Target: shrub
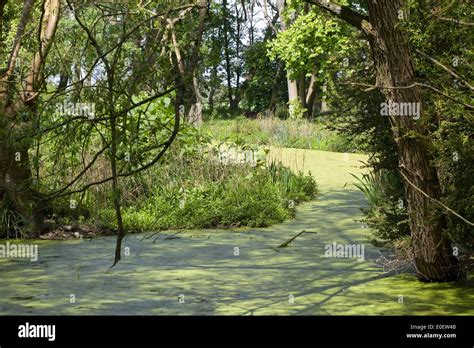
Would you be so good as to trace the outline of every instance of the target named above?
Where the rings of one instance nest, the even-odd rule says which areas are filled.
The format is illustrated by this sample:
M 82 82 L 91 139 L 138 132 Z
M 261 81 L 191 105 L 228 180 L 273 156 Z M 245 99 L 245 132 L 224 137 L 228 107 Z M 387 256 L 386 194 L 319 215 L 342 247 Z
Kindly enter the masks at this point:
M 173 156 L 161 166 L 149 171 L 144 175 L 136 188 L 137 195 L 131 196 L 123 202 L 123 219 L 125 229 L 130 232 L 147 231 L 176 228 L 203 228 L 240 226 L 261 227 L 284 221 L 294 216 L 296 204 L 312 199 L 317 194 L 317 186 L 313 178 L 302 173 L 295 174 L 281 165 L 273 162 L 267 167 L 264 162 L 259 161 L 257 166 L 241 164 L 222 164 L 215 152 L 204 147 L 191 153 L 180 154 L 178 145 L 172 149 Z M 102 209 L 98 206 L 95 218 L 103 227 L 116 228 L 113 209 Z M 132 182 L 124 182 L 124 186 L 133 187 Z
M 392 172 L 387 170 L 376 171 L 359 178 L 353 175 L 357 181 L 354 185 L 363 192 L 368 202 L 368 208 L 361 208 L 365 216 L 363 220 L 369 226 L 374 229 L 374 237 L 371 242 L 376 245 L 396 245 L 395 241 L 410 235 L 408 221 L 402 187 L 399 177 Z

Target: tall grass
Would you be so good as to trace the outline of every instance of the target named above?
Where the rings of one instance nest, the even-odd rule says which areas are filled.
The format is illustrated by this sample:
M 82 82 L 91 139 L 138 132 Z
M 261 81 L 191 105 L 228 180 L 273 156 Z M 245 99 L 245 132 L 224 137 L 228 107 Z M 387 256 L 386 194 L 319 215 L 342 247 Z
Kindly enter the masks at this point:
M 196 130 L 183 135 L 175 141 L 160 163 L 145 171 L 130 177 L 121 177 L 119 181 L 124 225 L 129 232 L 176 228 L 196 228 L 242 226 L 266 226 L 289 219 L 294 215 L 295 204 L 312 199 L 317 194 L 317 187 L 313 178 L 302 173 L 294 173 L 277 162 L 267 166 L 265 149 L 257 145 L 247 146 L 243 140 L 239 140 L 240 145 L 227 143 L 228 147 L 222 146 L 222 142 L 211 141 L 210 137 L 203 135 L 203 131 Z M 63 197 L 54 201 L 48 223 L 71 224 L 86 224 L 101 228 L 116 228 L 115 214 L 112 202 L 112 192 L 110 182 L 102 185 L 94 185 L 83 192 Z M 71 189 L 82 186 L 88 182 L 99 182 L 111 175 L 107 156 L 103 155 Z M 254 151 L 256 159 L 251 164 L 230 162 L 224 163 L 219 155 L 224 148 L 231 152 L 243 149 L 249 153 Z M 74 170 L 58 170 L 55 175 L 43 180 L 42 184 L 56 189 L 63 186 L 76 176 L 81 167 Z M 0 230 L 13 230 L 18 223 L 15 216 L 10 215 L 7 207 L 0 207 Z M 247 132 L 245 123 L 237 123 L 237 135 Z M 84 151 L 83 155 L 86 163 L 90 161 L 93 151 Z M 52 165 L 54 159 L 45 158 L 46 165 Z
M 368 202 L 370 207 L 376 207 L 380 202 L 383 197 L 382 182 L 378 176 L 373 172 L 368 173 L 370 174 L 365 174 L 359 177 L 353 174 L 350 175 L 355 178 L 356 182 L 354 184 L 364 195 Z
M 358 152 L 357 147 L 350 141 L 335 131 L 330 130 L 325 127 L 323 123 L 312 122 L 302 119 L 293 119 L 283 120 L 276 118 L 264 118 L 252 120 L 244 117 L 238 117 L 231 120 L 210 120 L 205 122 L 203 126 L 203 131 L 208 132 L 214 138 L 224 141 L 240 142 L 252 144 L 267 145 L 277 147 L 283 147 L 307 149 L 340 152 Z
M 366 196 L 368 203 L 368 208 L 362 210 L 365 216 L 364 220 L 368 225 L 374 229 L 374 237 L 371 241 L 376 245 L 393 245 L 397 240 L 405 238 L 410 235 L 407 212 L 399 179 L 395 172 L 384 170 L 380 170 L 376 172 L 371 172 L 360 177 L 351 174 L 357 181 L 353 184 Z
M 176 228 L 201 228 L 238 226 L 261 227 L 284 221 L 293 217 L 296 204 L 312 199 L 317 194 L 317 186 L 312 177 L 294 173 L 280 164 L 274 162 L 268 166 L 264 163 L 254 167 L 240 164 L 222 164 L 215 155 L 201 147 L 196 147 L 192 153 L 181 153 L 179 146 L 174 146 L 165 162 L 135 178 L 131 178 L 122 181 L 123 199 L 123 218 L 125 227 L 129 232 Z M 95 206 L 92 194 L 89 202 L 94 206 L 92 220 L 104 227 L 115 228 L 114 212 L 111 204 Z

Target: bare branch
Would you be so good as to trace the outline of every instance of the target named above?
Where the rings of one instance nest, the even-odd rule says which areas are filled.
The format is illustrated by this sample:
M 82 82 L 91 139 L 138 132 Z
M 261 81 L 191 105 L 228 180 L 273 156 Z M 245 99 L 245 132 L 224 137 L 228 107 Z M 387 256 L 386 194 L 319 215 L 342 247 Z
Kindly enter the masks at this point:
M 437 60 L 431 57 L 418 49 L 415 49 L 415 53 L 416 52 L 425 58 L 429 60 L 442 68 L 455 78 L 460 80 L 464 82 L 467 87 L 472 90 L 474 90 L 474 87 L 463 78 L 456 73 L 453 69 L 449 68 Z
M 146 164 L 134 170 L 127 172 L 122 172 L 117 174 L 117 177 L 127 177 L 141 172 L 151 167 L 155 164 L 161 159 L 173 142 L 177 135 L 179 131 L 180 127 L 180 116 L 179 108 L 176 109 L 174 120 L 175 120 L 172 134 L 170 136 L 165 142 L 161 144 L 163 148 L 156 156 L 155 158 Z M 115 177 L 111 176 L 101 180 L 84 185 L 82 188 L 72 191 L 64 192 L 54 195 L 55 194 L 48 195 L 47 199 L 50 200 L 56 199 L 60 197 L 71 195 L 77 193 L 81 193 L 94 186 L 101 185 L 110 181 Z
M 433 198 L 419 188 L 409 180 L 405 174 L 401 171 L 400 172 L 400 173 L 408 184 L 410 185 L 423 195 L 429 199 L 433 201 L 442 207 L 446 210 L 454 215 L 463 221 L 471 226 L 474 226 L 474 223 L 468 220 L 438 200 Z
M 467 22 L 459 20 L 453 18 L 443 17 L 439 17 L 438 19 L 445 21 L 453 22 L 461 25 L 470 26 L 474 26 L 474 23 L 472 22 Z
M 410 85 L 406 86 L 401 86 L 397 87 L 393 86 L 384 86 L 372 85 L 364 83 L 350 82 L 341 84 L 349 85 L 353 85 L 357 86 L 366 87 L 365 92 L 371 91 L 375 89 L 410 89 L 418 86 L 422 87 L 427 88 L 445 97 L 458 104 L 463 105 L 467 109 L 474 110 L 474 105 L 467 104 L 449 95 L 430 85 L 422 83 L 414 83 Z
M 263 10 L 264 16 L 270 28 L 273 30 L 274 34 L 277 34 L 278 32 L 277 28 L 275 27 L 274 22 L 275 18 L 278 18 L 278 12 L 273 20 L 268 13 L 268 0 L 263 0 Z

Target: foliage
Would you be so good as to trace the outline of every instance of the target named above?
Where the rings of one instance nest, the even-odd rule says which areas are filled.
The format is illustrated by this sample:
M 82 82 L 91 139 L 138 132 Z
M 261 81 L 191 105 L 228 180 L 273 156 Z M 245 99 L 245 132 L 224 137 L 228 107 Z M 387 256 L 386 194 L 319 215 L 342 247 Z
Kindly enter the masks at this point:
M 270 60 L 267 54 L 267 44 L 263 41 L 258 41 L 249 47 L 245 53 L 244 58 L 244 71 L 246 79 L 242 86 L 244 93 L 244 98 L 242 102 L 242 106 L 247 109 L 257 112 L 263 112 L 272 107 L 272 103 L 285 102 L 287 94 L 286 89 L 287 88 L 285 75 L 280 67 L 281 61 Z
M 404 29 L 409 35 L 412 46 L 418 50 L 415 54 L 415 62 L 418 79 L 435 87 L 461 103 L 472 104 L 472 91 L 474 51 L 472 48 L 474 43 L 473 27 L 467 23 L 472 22 L 472 5 L 470 1 L 462 0 L 455 3 L 439 3 L 429 11 L 423 3 L 411 0 L 405 5 L 406 19 L 402 24 Z M 426 121 L 430 126 L 433 142 L 433 152 L 443 193 L 442 200 L 444 204 L 471 222 L 474 221 L 474 153 L 474 115 L 472 111 L 438 93 L 426 88 L 423 92 L 424 102 L 424 112 L 427 116 Z M 446 234 L 452 242 L 463 253 L 472 255 L 474 251 L 474 235 L 470 226 L 451 213 L 440 207 L 436 214 L 443 214 L 447 222 Z M 457 77 L 447 72 L 446 69 L 451 70 Z
M 124 184 L 135 187 L 136 194 L 125 201 L 123 210 L 124 224 L 127 231 L 151 231 L 159 229 L 182 228 L 203 228 L 241 226 L 257 227 L 266 226 L 289 219 L 294 215 L 296 204 L 312 199 L 317 192 L 317 187 L 312 177 L 294 173 L 278 164 L 272 163 L 268 168 L 264 165 L 254 166 L 233 164 L 225 165 L 219 162 L 218 158 L 204 148 L 179 155 L 179 149 L 176 145 L 173 151 L 173 160 L 166 161 L 159 170 L 152 170 L 143 175 L 139 182 Z M 99 204 L 93 211 L 92 220 L 101 226 L 116 228 L 111 209 L 102 209 L 106 204 Z
M 398 209 L 398 200 L 403 194 L 403 186 L 398 171 L 397 151 L 393 140 L 391 126 L 386 117 L 380 117 L 380 104 L 383 100 L 377 90 L 367 91 L 351 82 L 371 84 L 375 81 L 375 74 L 365 42 L 353 35 L 344 65 L 342 56 L 339 70 L 333 81 L 329 93 L 330 108 L 337 116 L 333 129 L 340 131 L 372 155 L 369 163 L 378 179 L 374 182 L 368 179 L 362 186 L 378 193 L 381 197 L 365 211 L 367 223 L 376 230 L 375 237 L 385 240 L 403 239 L 407 233 L 406 224 L 408 217 L 404 209 Z M 465 83 L 448 73 L 441 65 L 450 69 L 467 81 L 472 81 L 472 49 L 472 26 L 461 24 L 468 22 L 469 5 L 467 1 L 430 7 L 427 2 L 407 1 L 400 25 L 406 32 L 412 46 L 417 81 L 431 85 L 461 102 L 470 103 L 472 99 Z M 474 181 L 473 154 L 473 122 L 472 113 L 459 104 L 432 90 L 423 88 L 423 121 L 430 129 L 430 139 L 425 141 L 433 144 L 429 150 L 433 155 L 442 188 L 442 203 L 473 222 Z M 441 207 L 431 213 L 445 216 L 447 223 L 446 234 L 456 246 L 468 253 L 472 253 L 474 243 L 473 228 Z M 383 194 L 380 186 L 386 186 L 394 188 Z
M 369 154 L 369 161 L 365 165 L 371 169 L 371 174 L 357 179 L 355 185 L 363 192 L 369 202 L 369 207 L 363 210 L 365 223 L 374 230 L 373 243 L 378 244 L 394 244 L 398 238 L 403 238 L 409 234 L 408 218 L 405 204 L 400 208 L 400 199 L 404 200 L 404 189 L 398 170 L 398 158 L 396 145 L 393 139 L 391 126 L 388 117 L 380 116 L 380 105 L 384 100 L 378 90 L 364 91 L 361 87 L 352 85 L 353 81 L 369 84 L 375 80 L 375 73 L 366 41 L 362 40 L 355 31 L 350 34 L 351 45 L 347 49 L 346 56 L 340 56 L 338 62 L 338 72 L 333 76 L 328 93 L 329 107 L 332 112 L 334 122 L 327 127 L 349 140 L 351 144 L 362 151 Z
M 208 121 L 204 123 L 203 130 L 209 133 L 210 136 L 221 141 L 228 141 L 239 143 L 265 145 L 277 147 L 283 147 L 309 149 L 340 152 L 358 152 L 363 147 L 346 137 L 328 129 L 328 123 L 319 122 L 315 123 L 302 119 L 290 120 L 282 120 L 275 118 L 267 118 L 252 120 L 241 118 L 237 118 L 232 120 L 218 120 Z
M 299 100 L 295 99 L 288 102 L 289 106 L 289 118 L 292 119 L 303 119 L 304 115 L 307 110 L 301 104 Z
M 370 153 L 371 176 L 359 178 L 357 185 L 370 200 L 365 219 L 380 240 L 393 242 L 407 235 L 407 211 L 398 204 L 404 194 L 393 131 L 388 118 L 380 116 L 380 103 L 384 101 L 379 89 L 366 87 L 376 83 L 376 72 L 366 38 L 321 9 L 298 0 L 287 1 L 285 13 L 276 13 L 276 7 L 270 6 L 266 25 L 260 31 L 255 15 L 263 8 L 256 2 L 211 2 L 202 41 L 194 37 L 200 21 L 196 2 L 130 1 L 119 0 L 114 2 L 72 1 L 61 9 L 59 24 L 52 45 L 45 50 L 40 49 L 42 6 L 35 6 L 25 27 L 12 73 L 2 84 L 2 113 L 0 117 L 0 145 L 14 153 L 19 148 L 24 149 L 25 166 L 33 175 L 11 192 L 20 192 L 23 184 L 52 199 L 52 213 L 75 219 L 89 211 L 106 225 L 110 206 L 112 161 L 119 172 L 119 184 L 113 195 L 123 199 L 125 223 L 128 229 L 150 229 L 156 221 L 159 228 L 231 225 L 261 226 L 289 218 L 292 213 L 286 203 L 310 199 L 316 190 L 313 180 L 273 164 L 255 167 L 221 163 L 206 151 L 213 140 L 247 150 L 260 145 L 346 152 Z M 470 221 L 474 221 L 474 118 L 468 104 L 472 103 L 473 60 L 472 5 L 468 0 L 446 2 L 405 0 L 400 24 L 411 46 L 417 81 L 434 87 L 421 89 L 423 100 L 423 123 L 430 131 L 424 140 L 440 180 L 443 203 Z M 204 109 L 212 118 L 201 130 L 182 124 L 172 154 L 158 161 L 161 151 L 169 145 L 181 92 L 178 87 L 188 90 L 182 101 L 188 107 L 201 91 Z M 314 123 L 302 119 L 307 110 L 296 100 L 287 107 L 287 74 L 304 86 L 308 78 L 317 78 L 317 101 L 325 97 L 331 111 L 317 117 Z M 3 75 L 6 71 L 22 11 L 22 3 L 9 1 L 3 10 L 0 37 Z M 440 208 L 432 214 L 443 215 L 447 225 L 446 232 L 453 244 L 472 253 L 474 245 L 473 228 L 445 209 Z M 0 235 L 14 235 L 26 222 L 0 186 Z M 41 60 L 40 79 L 32 100 L 26 103 L 23 92 L 34 56 L 45 52 L 50 53 Z M 94 119 L 61 113 L 57 106 L 67 102 L 95 104 L 96 115 Z M 243 110 L 274 114 L 274 118 L 248 120 L 243 117 L 226 120 Z M 340 1 L 363 14 L 367 14 L 367 1 Z M 189 76 L 178 78 L 181 70 L 189 68 L 193 61 L 198 66 Z M 281 31 L 283 19 L 289 24 L 287 30 Z M 321 92 L 322 83 L 326 83 L 329 91 Z M 9 156 L 2 164 L 13 163 Z M 172 31 L 169 20 L 175 23 Z
M 338 21 L 334 20 L 317 10 L 312 10 L 305 14 L 299 15 L 289 29 L 279 33 L 276 39 L 268 44 L 269 54 L 272 59 L 279 58 L 285 62 L 286 69 L 292 73 L 289 75 L 296 79 L 303 75 L 309 76 L 316 71 L 318 78 L 323 82 L 328 69 L 333 65 L 338 54 L 344 54 L 347 46 L 347 37 L 343 35 L 345 30 Z
M 363 208 L 362 210 L 365 216 L 362 221 L 366 223 L 375 230 L 372 241 L 374 244 L 379 245 L 394 243 L 399 239 L 410 235 L 405 203 L 403 197 L 402 185 L 398 176 L 393 172 L 386 170 L 381 170 L 377 172 L 372 172 L 361 177 L 352 176 L 356 179 L 355 186 L 363 192 L 368 202 L 368 208 Z

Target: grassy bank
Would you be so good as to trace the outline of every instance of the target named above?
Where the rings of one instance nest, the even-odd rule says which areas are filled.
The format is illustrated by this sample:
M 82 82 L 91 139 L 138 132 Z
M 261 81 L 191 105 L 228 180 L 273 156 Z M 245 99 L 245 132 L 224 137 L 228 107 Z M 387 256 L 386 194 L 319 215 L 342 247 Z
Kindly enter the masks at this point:
M 329 130 L 327 122 L 310 122 L 306 120 L 296 119 L 281 120 L 277 118 L 249 119 L 242 117 L 238 117 L 230 120 L 207 120 L 202 127 L 203 131 L 207 132 L 214 138 L 221 141 L 230 141 L 238 143 L 257 144 L 278 147 L 307 149 L 338 152 L 346 152 L 351 153 L 360 152 L 356 144 L 333 130 Z
M 123 191 L 128 193 L 123 200 L 123 219 L 126 230 L 130 232 L 151 231 L 159 229 L 230 227 L 240 226 L 257 227 L 267 226 L 290 219 L 294 216 L 297 204 L 310 200 L 317 194 L 317 184 L 311 176 L 291 170 L 274 161 L 268 163 L 264 161 L 252 165 L 241 163 L 222 163 L 219 159 L 218 155 L 204 151 L 196 151 L 192 154 L 181 154 L 175 151 L 170 159 L 158 167 L 145 173 L 136 180 L 127 179 L 123 184 Z M 90 204 L 95 207 L 90 220 L 101 227 L 116 229 L 115 215 L 109 196 L 100 192 L 90 196 Z

